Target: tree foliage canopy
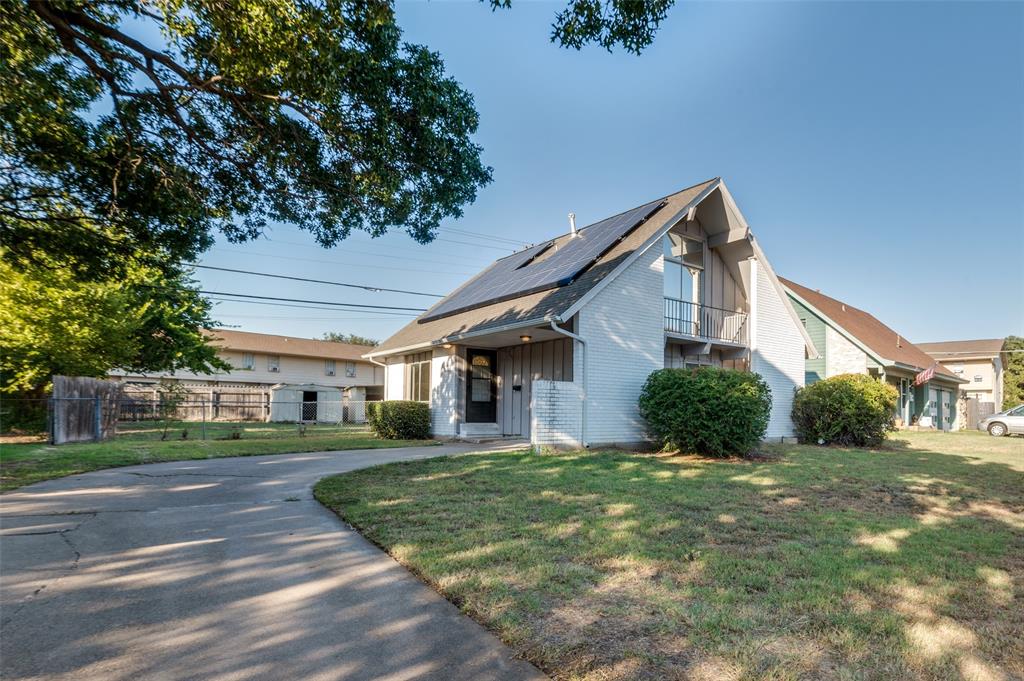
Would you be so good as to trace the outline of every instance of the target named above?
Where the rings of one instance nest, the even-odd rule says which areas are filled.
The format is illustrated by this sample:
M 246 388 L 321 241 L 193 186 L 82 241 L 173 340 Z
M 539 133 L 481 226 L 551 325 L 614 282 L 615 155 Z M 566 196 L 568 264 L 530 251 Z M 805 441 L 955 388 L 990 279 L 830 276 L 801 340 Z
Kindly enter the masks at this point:
M 42 264 L 17 268 L 0 248 L 0 327 L 3 331 L 3 342 L 0 346 L 0 391 L 34 393 L 46 387 L 54 374 L 103 377 L 115 366 L 137 372 L 184 369 L 207 373 L 212 370 L 229 368 L 206 342 L 202 330 L 209 325 L 209 302 L 195 291 L 184 272 L 169 279 L 167 271 L 136 263 L 127 264 L 124 278 L 100 282 L 80 282 L 74 267 L 65 266 L 43 256 L 35 257 Z
M 375 346 L 379 344 L 378 340 L 373 339 L 355 334 L 349 333 L 347 334 L 339 332 L 327 332 L 321 338 L 326 341 L 368 346 Z
M 1024 404 L 1024 337 L 1016 336 L 1010 336 L 1005 339 L 1003 347 L 1004 375 L 1004 391 L 1001 409 L 1009 409 Z
M 30 0 L 2 4 L 0 26 L 4 36 L 0 56 L 0 127 L 4 173 L 0 196 L 5 241 L 15 257 L 90 248 L 99 225 L 119 244 L 190 259 L 209 246 L 213 229 L 239 241 L 256 236 L 269 221 L 292 223 L 311 231 L 323 246 L 333 245 L 357 228 L 376 235 L 399 225 L 422 243 L 430 240 L 441 219 L 457 215 L 491 177 L 470 137 L 479 123 L 471 95 L 445 74 L 440 57 L 425 47 L 402 42 L 390 3 L 371 0 L 241 0 L 224 4 L 195 0 Z

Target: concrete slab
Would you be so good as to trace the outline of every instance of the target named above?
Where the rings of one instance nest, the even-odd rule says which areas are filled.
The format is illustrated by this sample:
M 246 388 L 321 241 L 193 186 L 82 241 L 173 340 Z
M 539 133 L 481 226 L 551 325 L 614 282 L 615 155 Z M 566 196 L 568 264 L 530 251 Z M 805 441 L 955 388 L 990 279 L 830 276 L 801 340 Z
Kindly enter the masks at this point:
M 528 663 L 513 658 L 510 650 L 312 499 L 311 485 L 324 476 L 375 464 L 471 451 L 471 446 L 453 446 L 216 459 L 115 469 L 42 483 L 0 497 L 3 535 L 0 539 L 0 677 L 7 679 L 356 679 L 540 679 L 544 676 Z

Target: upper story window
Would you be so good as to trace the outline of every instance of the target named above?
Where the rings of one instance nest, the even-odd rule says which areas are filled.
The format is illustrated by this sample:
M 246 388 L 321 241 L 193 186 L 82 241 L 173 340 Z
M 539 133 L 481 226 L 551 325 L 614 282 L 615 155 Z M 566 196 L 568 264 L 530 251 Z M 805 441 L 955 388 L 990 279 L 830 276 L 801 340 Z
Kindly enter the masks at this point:
M 243 353 L 241 368 L 244 370 L 253 370 L 255 367 L 255 359 L 253 353 Z
M 704 256 L 704 242 L 670 232 L 663 238 L 664 272 L 664 293 L 666 297 L 690 302 L 699 303 L 703 301 L 703 272 L 705 267 Z
M 334 359 L 325 359 L 325 375 L 330 376 L 336 376 L 336 363 Z
M 973 378 L 973 382 L 978 383 L 979 383 L 983 382 L 983 378 L 982 375 L 974 375 Z
M 404 400 L 429 401 L 430 393 L 430 363 L 431 354 L 429 351 L 405 356 L 406 367 L 404 393 Z
M 345 369 L 346 377 L 355 378 L 357 374 L 356 362 L 346 362 L 346 367 Z
M 280 355 L 268 355 L 267 360 L 267 366 L 269 372 L 280 372 Z

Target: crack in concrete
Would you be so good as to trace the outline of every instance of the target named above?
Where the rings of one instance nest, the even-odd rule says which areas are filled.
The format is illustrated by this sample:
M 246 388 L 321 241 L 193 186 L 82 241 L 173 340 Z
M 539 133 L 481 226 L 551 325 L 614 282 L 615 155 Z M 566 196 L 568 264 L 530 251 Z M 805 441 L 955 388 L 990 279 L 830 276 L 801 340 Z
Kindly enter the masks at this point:
M 263 479 L 270 479 L 265 476 L 247 475 L 220 473 L 192 473 L 184 472 L 180 473 L 158 474 L 153 474 L 128 471 L 123 472 L 127 474 L 141 477 L 156 478 L 165 478 L 185 476 L 204 477 L 246 478 Z
M 78 568 L 81 558 L 81 553 L 68 536 L 71 533 L 81 528 L 84 523 L 93 518 L 96 514 L 81 514 L 87 516 L 73 527 L 62 530 L 50 532 L 26 533 L 6 536 L 23 536 L 33 534 L 37 535 L 50 534 L 57 534 L 72 551 L 73 558 L 69 567 L 65 568 L 63 572 L 50 582 L 45 583 L 33 591 L 33 593 L 23 599 L 16 609 L 0 622 L 0 628 L 7 626 L 41 593 L 46 589 L 56 584 L 65 578 L 72 572 Z

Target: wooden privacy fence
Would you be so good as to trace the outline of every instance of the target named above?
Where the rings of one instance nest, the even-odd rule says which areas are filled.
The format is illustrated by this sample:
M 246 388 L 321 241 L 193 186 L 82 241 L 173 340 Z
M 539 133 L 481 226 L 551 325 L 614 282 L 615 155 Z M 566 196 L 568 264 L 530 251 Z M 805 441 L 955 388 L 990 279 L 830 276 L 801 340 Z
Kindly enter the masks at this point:
M 54 376 L 51 402 L 50 439 L 52 444 L 103 440 L 114 436 L 122 392 L 120 383 L 91 378 Z

